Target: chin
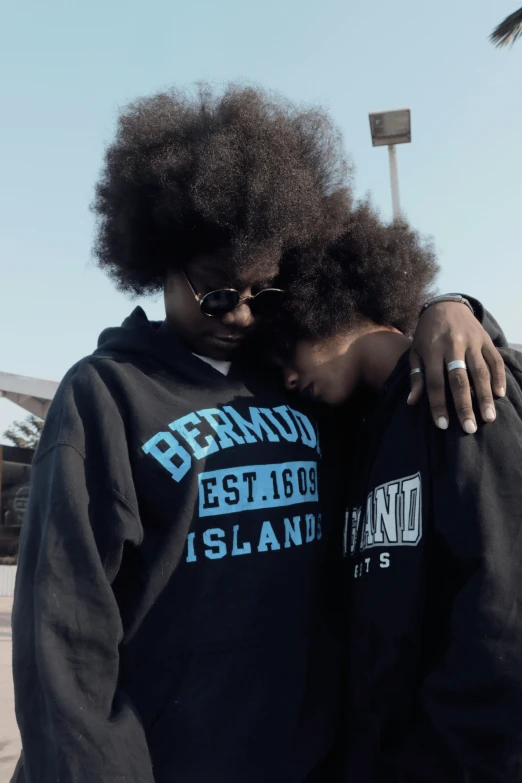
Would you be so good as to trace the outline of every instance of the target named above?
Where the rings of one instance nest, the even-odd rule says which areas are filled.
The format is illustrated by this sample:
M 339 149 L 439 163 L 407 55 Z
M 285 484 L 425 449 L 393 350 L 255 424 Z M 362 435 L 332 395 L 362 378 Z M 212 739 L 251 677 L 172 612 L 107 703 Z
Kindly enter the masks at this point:
M 332 407 L 338 407 L 343 405 L 349 400 L 352 395 L 349 393 L 340 395 L 338 390 L 337 390 L 329 395 L 321 395 L 319 399 L 322 403 Z

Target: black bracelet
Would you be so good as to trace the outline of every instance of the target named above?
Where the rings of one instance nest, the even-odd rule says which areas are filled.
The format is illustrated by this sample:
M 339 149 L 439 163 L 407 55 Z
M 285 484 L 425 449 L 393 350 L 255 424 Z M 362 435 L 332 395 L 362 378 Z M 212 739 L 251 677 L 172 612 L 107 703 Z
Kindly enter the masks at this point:
M 466 298 L 459 294 L 445 294 L 443 295 L 436 296 L 425 302 L 420 311 L 419 317 L 431 306 L 440 303 L 447 302 L 451 302 L 463 304 L 468 307 L 472 314 L 475 315 L 473 308 L 469 301 Z

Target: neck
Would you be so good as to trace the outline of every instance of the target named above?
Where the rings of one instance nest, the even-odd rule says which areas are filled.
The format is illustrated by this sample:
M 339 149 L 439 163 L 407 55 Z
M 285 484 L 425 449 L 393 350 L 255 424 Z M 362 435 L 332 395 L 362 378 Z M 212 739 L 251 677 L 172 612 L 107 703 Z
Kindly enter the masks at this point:
M 361 383 L 375 390 L 380 390 L 392 373 L 400 357 L 409 349 L 411 342 L 410 338 L 390 327 L 378 328 L 362 335 L 356 340 L 354 347 L 357 353 Z

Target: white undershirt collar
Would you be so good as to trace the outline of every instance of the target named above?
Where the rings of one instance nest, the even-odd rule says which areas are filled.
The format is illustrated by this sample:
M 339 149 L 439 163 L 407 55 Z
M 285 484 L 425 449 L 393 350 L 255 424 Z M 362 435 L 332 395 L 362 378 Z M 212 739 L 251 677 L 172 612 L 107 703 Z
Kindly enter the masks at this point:
M 210 365 L 219 372 L 225 376 L 227 376 L 230 370 L 231 365 L 231 361 L 219 360 L 195 354 L 193 355 Z

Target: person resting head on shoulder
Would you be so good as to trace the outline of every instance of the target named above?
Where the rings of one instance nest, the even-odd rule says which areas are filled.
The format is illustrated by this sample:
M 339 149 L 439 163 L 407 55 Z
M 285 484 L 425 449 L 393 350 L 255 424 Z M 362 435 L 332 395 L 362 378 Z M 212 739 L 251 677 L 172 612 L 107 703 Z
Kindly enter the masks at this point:
M 518 779 L 522 754 L 522 619 L 518 609 L 522 600 L 522 355 L 510 349 L 496 322 L 490 318 L 505 363 L 506 391 L 484 423 L 477 412 L 472 426 L 460 427 L 456 416 L 450 414 L 447 431 L 434 427 L 428 403 L 409 406 L 411 331 L 436 278 L 437 266 L 432 246 L 404 222 L 384 223 L 369 202 L 362 202 L 350 213 L 344 234 L 325 253 L 297 266 L 289 259 L 281 277 L 287 290 L 286 311 L 273 319 L 265 337 L 274 361 L 281 367 L 286 388 L 316 402 L 334 407 L 342 427 L 341 410 L 362 394 L 367 402 L 356 438 L 353 429 L 344 438 L 345 470 L 340 479 L 345 507 L 343 534 L 337 545 L 344 558 L 347 613 L 345 674 L 348 684 L 340 752 L 343 760 L 344 780 L 371 783 L 387 781 L 510 781 Z M 467 382 L 465 364 L 457 359 L 446 370 L 459 386 Z

